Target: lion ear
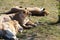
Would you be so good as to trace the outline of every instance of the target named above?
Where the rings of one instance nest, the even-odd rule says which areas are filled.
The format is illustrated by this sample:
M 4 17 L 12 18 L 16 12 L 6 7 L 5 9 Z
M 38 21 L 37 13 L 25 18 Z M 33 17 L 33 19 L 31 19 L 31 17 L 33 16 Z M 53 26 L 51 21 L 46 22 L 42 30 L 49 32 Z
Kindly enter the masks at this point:
M 43 12 L 45 9 L 46 8 L 43 8 Z
M 44 11 L 45 9 L 46 8 L 41 8 L 40 11 Z

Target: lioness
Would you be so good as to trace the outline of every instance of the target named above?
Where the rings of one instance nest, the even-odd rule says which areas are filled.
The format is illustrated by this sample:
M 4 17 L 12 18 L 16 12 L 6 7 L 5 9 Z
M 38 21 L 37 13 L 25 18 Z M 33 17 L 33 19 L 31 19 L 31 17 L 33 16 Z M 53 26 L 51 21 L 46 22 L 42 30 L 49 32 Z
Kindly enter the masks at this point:
M 50 13 L 46 10 L 44 9 L 46 8 L 41 8 L 41 9 L 37 7 L 31 7 L 33 8 L 30 7 L 26 7 L 28 8 L 24 8 L 26 9 L 33 14 L 30 15 L 35 16 L 46 16 Z
M 34 16 L 46 16 L 50 13 L 46 10 L 45 9 L 45 8 L 33 7 L 27 7 L 17 6 L 12 8 L 10 8 L 12 9 L 5 13 L 6 14 L 10 14 L 18 12 L 20 10 L 25 9 L 32 13 L 31 15 Z
M 23 30 L 23 28 L 19 25 L 18 21 L 14 20 L 12 20 L 7 22 L 1 23 L 0 24 L 0 36 L 2 36 L 6 39 L 12 39 L 17 40 L 17 39 L 16 35 L 18 31 L 22 32 Z
M 32 23 L 28 17 L 28 15 L 29 17 L 31 13 L 29 11 L 25 10 L 21 10 L 15 14 L 12 19 L 15 20 L 17 20 L 20 24 L 22 26 L 25 28 L 31 28 L 31 26 L 30 27 L 25 24 L 27 24 L 35 26 L 36 26 L 33 22 Z

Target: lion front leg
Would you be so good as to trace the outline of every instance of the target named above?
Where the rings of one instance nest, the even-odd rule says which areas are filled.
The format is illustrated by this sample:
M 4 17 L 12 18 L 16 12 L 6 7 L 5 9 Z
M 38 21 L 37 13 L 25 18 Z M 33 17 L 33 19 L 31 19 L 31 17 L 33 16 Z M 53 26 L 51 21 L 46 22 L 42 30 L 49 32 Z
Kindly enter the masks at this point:
M 28 26 L 32 27 L 36 27 L 38 25 L 34 23 L 35 22 L 29 21 L 25 24 Z

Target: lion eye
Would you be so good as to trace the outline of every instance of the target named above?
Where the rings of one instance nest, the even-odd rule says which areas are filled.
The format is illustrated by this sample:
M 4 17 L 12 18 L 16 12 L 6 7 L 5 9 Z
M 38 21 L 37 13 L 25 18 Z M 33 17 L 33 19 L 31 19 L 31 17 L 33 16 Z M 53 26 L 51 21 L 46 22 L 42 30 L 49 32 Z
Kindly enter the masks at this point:
M 22 12 L 25 13 L 25 11 Z

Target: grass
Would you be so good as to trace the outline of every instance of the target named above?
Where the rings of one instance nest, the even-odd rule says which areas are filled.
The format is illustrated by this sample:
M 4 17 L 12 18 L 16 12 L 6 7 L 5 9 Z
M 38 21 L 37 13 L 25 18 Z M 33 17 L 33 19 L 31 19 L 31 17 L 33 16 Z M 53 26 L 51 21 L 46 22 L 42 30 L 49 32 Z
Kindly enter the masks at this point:
M 34 15 L 33 17 L 32 16 L 30 17 L 32 19 L 32 21 L 36 22 L 36 21 L 39 21 L 43 23 L 39 25 L 37 27 L 28 30 L 24 30 L 22 34 L 20 33 L 17 34 L 17 37 L 20 38 L 21 40 L 60 40 L 60 24 L 54 24 L 54 25 L 50 25 L 50 24 L 55 23 L 58 21 L 58 16 L 60 14 L 60 4 L 59 4 L 59 1 L 56 0 L 0 0 L 0 13 L 5 12 L 11 9 L 10 8 L 12 8 L 13 6 L 20 6 L 21 5 L 25 7 L 40 7 L 41 9 L 42 7 L 46 8 L 47 11 L 49 11 L 49 15 L 44 17 L 35 17 Z M 59 12 L 58 12 L 59 9 Z M 32 18 L 31 17 L 32 17 Z

